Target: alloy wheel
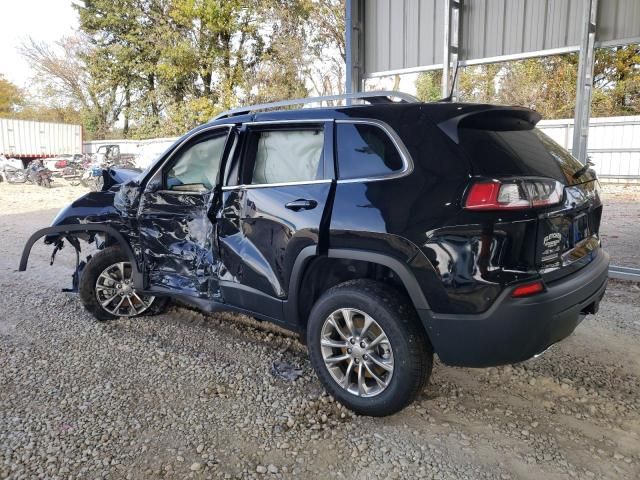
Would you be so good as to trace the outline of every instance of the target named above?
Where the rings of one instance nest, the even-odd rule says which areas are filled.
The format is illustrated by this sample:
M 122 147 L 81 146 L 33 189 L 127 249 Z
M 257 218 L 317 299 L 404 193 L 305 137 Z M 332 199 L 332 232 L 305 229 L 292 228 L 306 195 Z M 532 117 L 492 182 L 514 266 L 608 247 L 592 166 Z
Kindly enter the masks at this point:
M 342 308 L 330 314 L 326 319 L 322 327 L 320 343 L 322 356 L 326 367 L 335 381 L 344 389 L 354 395 L 361 397 L 372 397 L 380 394 L 389 386 L 394 370 L 394 357 L 390 342 L 386 334 L 379 324 L 370 316 L 364 312 L 351 308 Z
M 138 315 L 142 313 L 148 309 L 156 297 L 140 295 L 135 291 L 133 285 L 131 264 L 128 262 L 118 262 L 106 268 L 97 278 L 95 289 L 97 299 L 104 310 L 113 315 L 123 317 L 128 317 Z

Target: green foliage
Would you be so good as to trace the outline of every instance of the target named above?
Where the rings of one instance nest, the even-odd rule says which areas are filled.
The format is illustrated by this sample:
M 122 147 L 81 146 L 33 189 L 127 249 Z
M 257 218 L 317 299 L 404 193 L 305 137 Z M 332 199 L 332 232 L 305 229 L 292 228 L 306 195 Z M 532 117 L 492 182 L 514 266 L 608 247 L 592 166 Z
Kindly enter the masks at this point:
M 121 118 L 124 122 L 123 133 L 137 137 L 151 137 L 161 135 L 177 135 L 210 118 L 217 112 L 248 101 L 266 101 L 307 94 L 304 78 L 309 74 L 308 54 L 331 29 L 333 36 L 344 27 L 329 28 L 331 22 L 345 21 L 341 18 L 314 15 L 342 3 L 333 0 L 86 0 L 84 8 L 78 8 L 81 29 L 87 36 L 90 53 L 84 57 L 88 74 L 106 89 L 116 88 L 121 102 Z M 311 27 L 323 22 L 322 28 Z
M 4 76 L 0 74 L 0 117 L 13 116 L 20 106 L 25 103 L 24 93 L 14 84 L 4 78 Z
M 441 92 L 442 74 L 442 70 L 435 71 L 428 71 L 419 74 L 416 83 L 416 95 L 419 100 L 426 102 L 435 101 L 442 98 Z
M 81 116 L 78 110 L 68 103 L 61 102 L 59 98 L 49 91 L 42 91 L 43 98 L 27 94 L 6 79 L 0 73 L 0 117 L 61 123 L 81 123 Z
M 342 92 L 346 51 L 344 36 L 344 0 L 85 0 L 85 7 L 79 8 L 80 32 L 77 37 L 62 40 L 53 46 L 30 41 L 22 49 L 38 73 L 38 83 L 34 86 L 40 97 L 15 92 L 0 78 L 0 107 L 16 115 L 35 115 L 83 122 L 87 135 L 102 138 L 116 134 L 137 138 L 178 135 L 214 116 L 220 111 L 248 102 L 264 102 L 314 94 L 329 94 Z M 578 59 L 577 53 L 505 63 L 463 68 L 458 78 L 459 100 L 524 105 L 537 109 L 546 118 L 572 117 L 574 108 Z M 594 115 L 617 115 L 640 114 L 640 46 L 597 50 L 592 106 Z M 417 97 L 428 101 L 441 99 L 441 71 L 421 73 L 416 80 Z
M 458 84 L 459 97 L 462 101 L 516 105 L 521 105 L 536 109 L 545 119 L 572 118 L 574 114 L 577 83 L 578 53 L 573 53 L 502 63 L 468 67 L 461 69 Z M 640 115 L 640 45 L 631 45 L 623 47 L 600 49 L 596 50 L 594 74 L 594 87 L 592 93 L 592 116 Z M 421 73 L 416 84 L 419 93 L 439 85 L 439 81 L 427 80 Z

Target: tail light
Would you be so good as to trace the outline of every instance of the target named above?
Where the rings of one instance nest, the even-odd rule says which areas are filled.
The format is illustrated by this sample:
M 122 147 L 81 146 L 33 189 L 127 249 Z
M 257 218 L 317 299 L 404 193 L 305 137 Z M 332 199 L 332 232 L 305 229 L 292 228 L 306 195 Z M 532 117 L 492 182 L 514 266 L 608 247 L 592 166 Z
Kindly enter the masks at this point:
M 553 205 L 561 202 L 563 198 L 563 192 L 564 186 L 556 180 L 543 178 L 519 178 L 517 179 L 491 180 L 476 181 L 470 188 L 465 201 L 465 208 L 476 210 L 514 210 Z
M 512 291 L 511 296 L 515 298 L 520 298 L 537 294 L 543 292 L 545 289 L 544 285 L 542 281 L 537 281 L 533 282 L 520 285 Z

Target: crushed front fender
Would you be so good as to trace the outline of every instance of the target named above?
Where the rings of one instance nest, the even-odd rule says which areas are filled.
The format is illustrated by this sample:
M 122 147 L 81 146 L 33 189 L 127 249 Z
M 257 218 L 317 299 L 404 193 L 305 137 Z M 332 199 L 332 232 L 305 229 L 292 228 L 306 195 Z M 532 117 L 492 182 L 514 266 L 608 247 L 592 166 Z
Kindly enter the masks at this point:
M 144 278 L 139 264 L 131 247 L 122 234 L 109 225 L 89 223 L 90 224 L 76 224 L 62 225 L 40 229 L 33 234 L 26 243 L 20 261 L 18 271 L 25 271 L 27 267 L 29 257 L 33 246 L 40 238 L 54 234 L 71 237 L 87 233 L 103 233 L 114 239 L 121 247 L 126 254 L 132 267 L 132 275 L 134 283 L 134 288 L 142 290 L 145 288 L 144 283 Z

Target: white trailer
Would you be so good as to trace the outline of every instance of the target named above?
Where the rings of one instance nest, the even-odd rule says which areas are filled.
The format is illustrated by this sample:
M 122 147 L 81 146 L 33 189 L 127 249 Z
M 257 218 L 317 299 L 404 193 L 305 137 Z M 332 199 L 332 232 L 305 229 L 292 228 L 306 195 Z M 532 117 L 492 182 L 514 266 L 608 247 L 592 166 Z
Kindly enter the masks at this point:
M 49 158 L 67 154 L 82 154 L 82 126 L 78 125 L 0 118 L 0 153 L 9 158 L 19 158 L 25 160 L 40 158 Z

